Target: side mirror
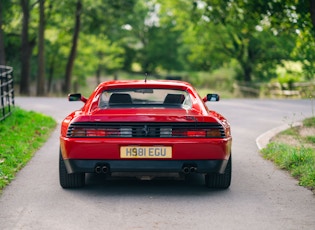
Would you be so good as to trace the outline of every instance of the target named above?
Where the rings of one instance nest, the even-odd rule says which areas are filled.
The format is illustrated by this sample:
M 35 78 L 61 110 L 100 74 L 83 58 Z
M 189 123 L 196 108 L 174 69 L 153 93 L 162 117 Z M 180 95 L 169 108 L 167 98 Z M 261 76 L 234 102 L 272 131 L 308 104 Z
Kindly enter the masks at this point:
M 68 97 L 68 101 L 81 101 L 85 103 L 85 102 L 88 100 L 79 93 L 74 93 L 76 94 L 69 94 Z
M 220 99 L 219 95 L 217 94 L 207 94 L 207 96 L 203 98 L 203 100 L 204 102 L 209 101 L 219 101 Z

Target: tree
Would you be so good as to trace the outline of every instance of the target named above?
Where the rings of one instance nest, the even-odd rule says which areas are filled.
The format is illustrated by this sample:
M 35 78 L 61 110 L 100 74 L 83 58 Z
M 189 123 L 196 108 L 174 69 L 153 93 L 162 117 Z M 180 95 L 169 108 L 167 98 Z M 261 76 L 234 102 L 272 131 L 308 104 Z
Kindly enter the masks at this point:
M 47 1 L 46 12 L 45 17 L 46 21 L 45 26 L 45 62 L 47 77 L 47 92 L 59 90 L 63 91 L 65 84 L 65 79 L 66 65 L 70 55 L 73 33 L 73 16 L 75 13 L 76 8 L 72 6 L 76 3 L 73 1 L 64 1 L 60 2 L 52 1 Z
M 155 73 L 157 69 L 164 69 L 168 71 L 182 69 L 182 64 L 178 55 L 178 49 L 180 46 L 182 29 L 176 28 L 176 24 L 175 22 L 176 18 L 168 8 L 163 6 L 159 1 L 138 1 L 133 9 L 132 17 L 125 26 L 125 34 L 128 39 L 125 39 L 124 45 L 128 59 L 126 57 L 125 67 L 130 67 L 130 59 L 141 65 L 141 71 L 148 73 Z
M 78 42 L 80 29 L 81 19 L 82 8 L 82 4 L 81 0 L 77 0 L 76 4 L 75 17 L 75 22 L 72 40 L 71 49 L 68 59 L 66 67 L 65 78 L 65 82 L 63 90 L 64 94 L 65 93 L 69 92 L 71 88 L 71 81 L 73 68 L 77 50 L 77 46 Z
M 238 74 L 238 80 L 247 81 L 265 81 L 275 76 L 277 67 L 288 61 L 302 63 L 305 79 L 313 79 L 315 70 L 315 54 L 314 37 L 315 7 L 314 1 L 308 0 L 247 1 L 241 0 L 179 0 L 175 1 L 155 0 L 73 0 L 63 1 L 41 0 L 10 0 L 12 1 L 0 1 L 0 60 L 3 64 L 3 42 L 4 44 L 6 63 L 13 65 L 17 77 L 20 77 L 20 93 L 29 95 L 31 80 L 37 79 L 37 95 L 44 94 L 43 89 L 57 89 L 61 81 L 65 82 L 61 90 L 68 93 L 74 81 L 83 82 L 87 76 L 100 76 L 104 73 L 113 73 L 120 69 L 132 71 L 135 63 L 141 66 L 141 71 L 152 73 L 156 72 L 189 71 L 214 71 L 225 66 L 235 68 Z M 48 87 L 44 86 L 47 74 Z M 35 44 L 38 49 L 32 51 Z M 5 41 L 1 36 L 4 31 Z
M 314 78 L 315 48 L 315 2 L 312 0 L 289 0 L 283 1 L 271 1 L 267 4 L 263 1 L 259 1 L 258 7 L 256 6 L 260 15 L 268 15 L 271 30 L 278 34 L 282 34 L 292 40 L 294 43 L 293 47 L 287 59 L 302 64 L 304 78 L 307 80 Z
M 38 39 L 38 70 L 37 89 L 37 96 L 41 96 L 45 95 L 45 45 L 44 47 L 45 39 L 44 33 L 45 31 L 45 0 L 39 0 L 39 16 L 40 14 L 39 20 Z
M 203 1 L 204 6 L 197 2 L 193 11 L 198 12 L 194 14 L 197 19 L 198 27 L 212 32 L 216 30 L 211 41 L 217 43 L 210 52 L 225 54 L 227 60 L 232 59 L 238 62 L 240 69 L 238 79 L 243 81 L 250 82 L 253 80 L 260 80 L 273 77 L 272 73 L 277 65 L 281 64 L 284 60 L 290 60 L 295 43 L 298 37 L 296 31 L 297 25 L 293 24 L 296 13 L 294 4 L 287 1 L 268 1 L 268 5 L 264 0 L 253 1 L 231 0 L 227 1 L 211 0 Z M 220 35 L 221 39 L 215 39 Z
M 309 0 L 310 8 L 310 14 L 313 27 L 313 32 L 315 29 L 315 1 L 311 0 Z
M 25 95 L 29 95 L 30 93 L 30 86 L 29 82 L 30 76 L 30 60 L 32 51 L 32 47 L 34 44 L 34 39 L 31 43 L 29 40 L 29 34 L 28 36 L 30 13 L 30 7 L 29 0 L 20 0 L 23 15 L 22 24 L 21 45 L 21 74 L 20 89 L 20 93 Z
M 5 65 L 14 66 L 15 78 L 17 78 L 16 82 L 19 82 L 20 75 L 21 61 L 20 55 L 21 53 L 21 35 L 22 27 L 21 20 L 22 18 L 20 0 L 4 1 L 0 1 L 2 9 L 1 17 L 2 21 L 2 25 L 0 30 L 2 30 L 3 36 L 1 41 L 4 47 L 4 52 L 0 51 L 0 56 L 5 59 Z
M 86 76 L 96 76 L 96 80 L 99 84 L 101 80 L 101 73 L 111 73 L 122 68 L 123 62 L 124 51 L 122 47 L 120 47 L 118 43 L 111 42 L 107 36 L 103 34 L 98 35 L 90 35 L 80 34 L 80 42 L 78 46 L 78 50 L 76 60 L 74 65 L 74 69 L 73 74 L 75 76 L 74 81 L 82 84 L 86 78 Z
M 1 0 L 0 3 L 0 65 L 5 65 L 5 53 L 4 42 L 4 38 L 3 25 L 2 27 L 3 23 L 3 12 L 2 14 L 3 4 Z
M 120 55 L 120 58 L 123 62 L 123 67 L 120 68 L 129 71 L 131 68 L 131 63 L 134 62 L 135 56 L 135 51 L 134 46 L 138 41 L 130 30 L 131 25 L 134 25 L 133 21 L 137 20 L 140 16 L 135 13 L 135 4 L 139 2 L 138 0 L 121 0 L 109 1 L 111 0 L 99 1 L 90 0 L 86 3 L 89 7 L 84 10 L 83 20 L 86 22 L 82 29 L 82 33 L 96 36 L 101 37 L 100 35 L 106 35 L 106 40 L 104 41 L 105 45 L 109 39 L 115 46 L 119 46 L 124 49 L 122 56 L 121 49 L 117 49 L 118 51 L 117 55 Z M 108 66 L 104 66 L 101 64 L 98 69 L 98 75 L 100 70 L 104 71 L 106 70 L 113 71 L 113 68 L 107 69 Z M 108 59 L 104 55 L 103 53 L 102 58 L 110 60 L 112 56 Z M 94 47 L 99 47 L 98 45 L 94 45 Z M 104 63 L 101 60 L 100 63 Z

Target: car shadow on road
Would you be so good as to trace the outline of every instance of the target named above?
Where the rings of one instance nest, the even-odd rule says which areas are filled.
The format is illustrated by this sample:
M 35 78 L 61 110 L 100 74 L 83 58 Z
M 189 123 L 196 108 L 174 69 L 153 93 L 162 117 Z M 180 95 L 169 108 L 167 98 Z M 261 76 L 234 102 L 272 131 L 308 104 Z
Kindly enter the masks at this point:
M 210 189 L 205 186 L 204 181 L 204 176 L 199 174 L 193 174 L 187 175 L 183 178 L 157 178 L 150 180 L 141 180 L 136 178 L 130 177 L 110 177 L 103 175 L 87 174 L 86 179 L 86 186 L 82 188 L 74 190 L 79 193 L 93 194 L 95 196 L 157 196 L 165 196 L 169 197 L 172 196 L 176 197 L 181 196 L 203 196 L 201 195 L 209 196 L 210 193 L 213 196 L 218 195 L 222 195 L 230 192 L 230 189 L 223 190 L 217 189 Z

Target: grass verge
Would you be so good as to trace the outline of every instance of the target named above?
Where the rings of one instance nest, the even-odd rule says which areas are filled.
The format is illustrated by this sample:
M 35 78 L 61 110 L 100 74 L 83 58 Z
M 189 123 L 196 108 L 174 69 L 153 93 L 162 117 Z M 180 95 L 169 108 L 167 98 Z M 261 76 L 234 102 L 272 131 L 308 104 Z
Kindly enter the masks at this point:
M 271 160 L 279 167 L 282 169 L 288 170 L 291 174 L 291 175 L 299 180 L 299 185 L 306 187 L 312 190 L 315 195 L 315 134 L 313 131 L 315 127 L 315 117 L 314 117 L 303 120 L 303 126 L 299 127 L 293 127 L 279 134 L 262 151 L 264 158 Z M 295 142 L 291 140 L 298 140 Z
M 54 128 L 56 127 L 56 121 L 50 117 L 31 111 L 25 111 L 17 107 L 16 107 L 8 118 L 0 123 L 0 191 L 14 179 L 15 175 L 31 158 L 36 151 L 44 144 Z

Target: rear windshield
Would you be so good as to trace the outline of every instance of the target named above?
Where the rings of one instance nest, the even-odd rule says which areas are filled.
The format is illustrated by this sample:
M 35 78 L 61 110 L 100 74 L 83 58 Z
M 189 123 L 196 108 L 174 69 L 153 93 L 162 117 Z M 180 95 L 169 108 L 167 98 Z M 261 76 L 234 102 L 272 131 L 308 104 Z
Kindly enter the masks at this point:
M 103 109 L 108 108 L 115 108 L 120 107 L 124 108 L 129 107 L 179 107 L 187 109 L 191 108 L 192 104 L 191 99 L 188 92 L 180 90 L 168 89 L 157 89 L 139 88 L 137 89 L 118 89 L 107 91 L 103 91 L 100 97 L 99 107 Z

